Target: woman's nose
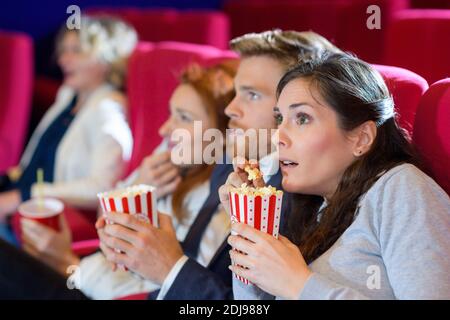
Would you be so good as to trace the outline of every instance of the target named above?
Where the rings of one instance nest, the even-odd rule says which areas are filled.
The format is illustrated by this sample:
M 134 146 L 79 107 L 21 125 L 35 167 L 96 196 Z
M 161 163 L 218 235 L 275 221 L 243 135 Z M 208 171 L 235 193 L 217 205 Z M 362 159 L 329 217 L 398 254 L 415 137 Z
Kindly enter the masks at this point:
M 61 68 L 64 68 L 67 64 L 67 57 L 65 53 L 63 53 L 59 55 L 58 59 L 58 63 Z
M 58 59 L 58 63 L 61 68 L 66 68 L 70 65 L 72 60 L 73 60 L 71 54 L 65 51 L 60 54 Z
M 172 131 L 172 121 L 170 117 L 169 119 L 167 119 L 159 129 L 158 131 L 160 136 L 164 138 L 165 137 L 169 137 Z
M 273 135 L 272 138 L 272 142 L 279 147 L 288 147 L 290 144 L 290 140 L 284 129 L 279 127 Z

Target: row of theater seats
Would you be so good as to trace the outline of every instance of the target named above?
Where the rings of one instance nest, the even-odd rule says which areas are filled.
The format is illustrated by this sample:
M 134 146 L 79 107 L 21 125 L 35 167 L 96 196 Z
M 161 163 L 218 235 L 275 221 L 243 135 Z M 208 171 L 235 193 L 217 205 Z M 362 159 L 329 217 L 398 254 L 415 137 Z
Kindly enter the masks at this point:
M 0 31 L 0 134 L 0 174 L 4 172 L 7 168 L 16 165 L 22 152 L 25 141 L 25 137 L 28 126 L 28 121 L 31 110 L 31 101 L 33 73 L 33 44 L 31 39 L 26 35 L 14 33 L 6 33 Z
M 450 35 L 450 10 L 430 10 L 410 9 L 410 0 L 281 0 L 277 1 L 269 0 L 228 0 L 225 5 L 224 9 L 230 20 L 232 38 L 250 32 L 258 32 L 277 27 L 282 29 L 305 30 L 312 30 L 321 34 L 343 49 L 353 52 L 363 59 L 369 62 L 400 66 L 411 70 L 421 75 L 431 83 L 450 75 L 450 42 L 446 41 Z M 376 5 L 380 8 L 381 18 L 381 29 L 369 29 L 366 24 L 368 18 L 372 12 L 368 13 L 367 8 L 372 5 Z M 450 0 L 447 7 L 450 9 Z
M 418 73 L 431 83 L 450 75 L 450 44 L 447 40 L 450 34 L 450 10 L 433 10 L 409 9 L 411 0 L 237 0 L 229 0 L 224 3 L 223 11 L 180 11 L 172 9 L 102 8 L 90 8 L 84 12 L 93 15 L 109 14 L 121 17 L 135 27 L 142 41 L 158 42 L 168 40 L 211 45 L 224 50 L 230 38 L 250 32 L 256 32 L 276 28 L 300 30 L 313 30 L 323 35 L 340 47 L 355 53 L 361 58 L 369 62 L 403 67 Z M 35 80 L 33 101 L 34 123 L 41 116 L 54 99 L 59 82 L 39 75 Z M 366 25 L 368 16 L 367 7 L 375 4 L 381 8 L 381 29 L 369 30 Z
M 141 40 L 155 42 L 169 40 L 212 45 L 222 49 L 227 48 L 229 39 L 250 32 L 258 32 L 275 28 L 298 30 L 312 30 L 321 34 L 341 48 L 353 52 L 366 61 L 404 67 L 422 75 L 431 83 L 450 75 L 450 62 L 437 63 L 436 61 L 445 61 L 450 54 L 450 44 L 441 40 L 448 38 L 450 31 L 450 10 L 422 10 L 416 9 L 408 10 L 411 0 L 264 0 L 227 0 L 222 11 L 177 11 L 172 9 L 94 8 L 85 11 L 92 15 L 107 14 L 118 16 L 132 24 L 137 30 Z M 373 4 L 380 8 L 381 18 L 381 29 L 369 29 L 366 24 L 369 14 L 366 9 Z

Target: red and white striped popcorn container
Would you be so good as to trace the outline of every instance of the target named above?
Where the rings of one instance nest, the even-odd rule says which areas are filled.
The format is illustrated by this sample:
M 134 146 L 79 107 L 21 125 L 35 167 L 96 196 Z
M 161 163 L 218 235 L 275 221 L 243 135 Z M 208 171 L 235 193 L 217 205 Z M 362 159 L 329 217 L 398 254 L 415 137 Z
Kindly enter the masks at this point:
M 141 220 L 151 224 L 156 227 L 158 227 L 158 215 L 156 201 L 155 188 L 152 186 L 142 185 L 136 185 L 122 189 L 118 189 L 106 192 L 100 193 L 97 196 L 99 199 L 103 212 L 114 212 L 133 215 Z M 105 223 L 112 224 L 114 223 L 107 219 Z M 116 252 L 120 252 L 117 248 Z M 122 268 L 126 269 L 123 265 Z
M 231 221 L 243 223 L 253 227 L 256 229 L 269 234 L 278 239 L 283 193 L 282 191 L 276 191 L 274 187 L 270 187 L 259 188 L 261 189 L 247 188 L 250 189 L 256 190 L 256 192 L 244 192 L 237 187 L 236 190 L 229 193 L 230 207 Z M 235 274 L 235 277 L 246 284 L 250 284 L 248 280 Z M 269 189 L 273 190 L 267 195 Z M 232 260 L 232 264 L 235 265 L 235 264 Z M 236 235 L 233 231 L 232 234 Z

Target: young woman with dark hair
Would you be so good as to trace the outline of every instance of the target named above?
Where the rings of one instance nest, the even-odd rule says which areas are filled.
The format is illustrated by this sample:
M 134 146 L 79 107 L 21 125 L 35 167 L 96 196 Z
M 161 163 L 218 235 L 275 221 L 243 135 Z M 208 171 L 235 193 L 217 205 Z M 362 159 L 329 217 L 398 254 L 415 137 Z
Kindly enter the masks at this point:
M 418 168 L 418 161 L 413 149 L 403 130 L 396 124 L 393 100 L 381 76 L 368 64 L 349 55 L 335 54 L 327 57 L 299 65 L 285 74 L 278 84 L 277 94 L 278 98 L 274 113 L 278 126 L 278 141 L 283 190 L 296 194 L 289 217 L 289 239 L 282 236 L 277 239 L 243 224 L 234 224 L 232 228 L 238 235 L 229 237 L 229 244 L 235 248 L 230 254 L 236 265 L 230 266 L 233 272 L 249 280 L 253 285 L 246 285 L 234 279 L 233 288 L 235 299 L 266 299 L 274 296 L 288 299 L 450 299 L 450 237 L 450 200 L 447 194 L 429 177 Z M 226 186 L 220 190 L 226 192 Z

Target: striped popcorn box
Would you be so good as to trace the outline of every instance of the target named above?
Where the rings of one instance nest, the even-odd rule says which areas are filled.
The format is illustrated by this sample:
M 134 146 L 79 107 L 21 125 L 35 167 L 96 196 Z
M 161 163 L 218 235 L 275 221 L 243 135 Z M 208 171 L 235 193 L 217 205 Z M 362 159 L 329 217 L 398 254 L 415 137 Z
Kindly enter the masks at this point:
M 131 214 L 141 220 L 151 224 L 156 227 L 158 227 L 158 214 L 156 206 L 156 201 L 155 188 L 147 185 L 136 185 L 122 189 L 118 189 L 111 191 L 100 193 L 97 196 L 99 199 L 103 212 L 115 212 L 127 214 Z M 112 224 L 112 221 L 106 220 L 106 223 Z M 116 249 L 117 253 L 121 251 Z
M 256 229 L 278 238 L 283 193 L 282 191 L 270 186 L 259 188 L 247 187 L 245 183 L 239 188 L 235 188 L 229 192 L 231 221 L 236 222 L 244 223 L 255 228 Z M 246 284 L 250 283 L 248 280 L 235 274 L 234 276 Z M 232 260 L 233 266 L 235 264 Z

